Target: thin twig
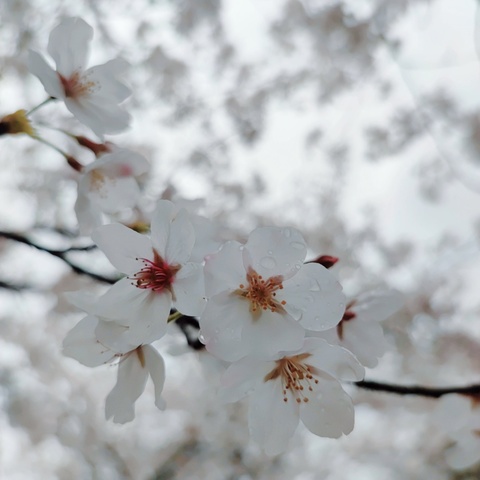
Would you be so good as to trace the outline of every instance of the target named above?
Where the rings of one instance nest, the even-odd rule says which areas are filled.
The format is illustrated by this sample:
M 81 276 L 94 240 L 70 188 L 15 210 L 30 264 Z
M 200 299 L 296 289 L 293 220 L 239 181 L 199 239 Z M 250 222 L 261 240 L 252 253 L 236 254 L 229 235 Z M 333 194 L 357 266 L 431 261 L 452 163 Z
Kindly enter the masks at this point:
M 76 273 L 86 275 L 98 281 L 111 284 L 115 283 L 118 279 L 109 278 L 99 274 L 97 274 L 75 264 L 68 257 L 68 253 L 75 250 L 80 250 L 91 249 L 91 247 L 77 247 L 61 250 L 51 249 L 47 247 L 37 244 L 26 237 L 12 232 L 6 232 L 0 231 L 0 237 L 28 245 L 39 250 L 47 253 L 60 259 L 65 263 Z

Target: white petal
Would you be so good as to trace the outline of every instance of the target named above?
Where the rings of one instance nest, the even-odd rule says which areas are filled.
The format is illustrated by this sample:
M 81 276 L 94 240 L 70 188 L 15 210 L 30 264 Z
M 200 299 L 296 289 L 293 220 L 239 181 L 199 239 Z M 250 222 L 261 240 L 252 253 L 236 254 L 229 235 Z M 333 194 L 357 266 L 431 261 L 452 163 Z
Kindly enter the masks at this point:
M 220 247 L 221 242 L 217 240 L 220 236 L 220 227 L 210 220 L 200 215 L 192 215 L 191 213 L 190 218 L 195 231 L 195 243 L 190 260 L 196 262 L 203 262 L 206 255 L 217 252 Z
M 138 176 L 148 171 L 150 165 L 145 157 L 128 149 L 122 148 L 116 148 L 113 152 L 104 154 L 85 168 L 85 172 L 100 168 L 113 177 Z
M 268 455 L 276 455 L 284 451 L 287 447 L 290 439 L 293 435 L 299 422 L 299 408 L 297 403 L 292 401 L 284 402 L 281 382 L 272 380 L 260 385 L 253 393 L 250 398 L 249 415 L 249 426 L 251 435 L 254 440 L 259 443 Z
M 165 256 L 166 261 L 170 264 L 182 264 L 189 260 L 195 241 L 195 234 L 193 226 L 190 222 L 188 212 L 184 209 L 180 209 L 172 220 L 170 227 L 170 233 L 167 242 Z
M 87 95 L 77 99 L 73 98 L 65 98 L 65 105 L 76 118 L 82 123 L 92 129 L 92 131 L 102 138 L 106 134 L 112 134 L 119 133 L 127 129 L 130 123 L 130 116 L 125 110 L 114 103 L 98 95 Z
M 336 378 L 348 381 L 357 381 L 363 379 L 365 374 L 365 369 L 362 367 L 351 353 L 342 347 L 330 345 L 322 339 L 318 338 L 306 338 L 302 351 L 309 352 L 313 355 L 307 359 L 307 363 L 328 374 Z
M 317 397 L 309 399 L 307 403 L 302 403 L 300 409 L 300 418 L 307 428 L 313 433 L 323 437 L 338 438 L 343 434 L 348 434 L 353 430 L 354 424 L 354 411 L 352 402 L 350 398 L 343 390 L 338 382 L 325 380 L 320 380 L 320 386 L 316 391 Z
M 153 255 L 152 244 L 149 238 L 132 230 L 125 226 L 120 224 L 103 225 L 93 232 L 92 239 L 105 254 L 114 267 L 123 273 L 131 275 L 140 271 L 143 265 L 140 259 L 146 259 L 153 260 Z
M 311 263 L 303 266 L 294 277 L 283 283 L 283 289 L 277 292 L 278 301 L 286 300 L 286 304 L 284 308 L 296 319 L 300 318 L 302 326 L 311 330 L 325 330 L 333 327 L 339 323 L 345 311 L 346 300 L 341 286 L 332 274 L 325 268 L 319 264 Z
M 378 364 L 378 360 L 386 351 L 388 344 L 385 338 L 382 327 L 376 322 L 364 321 L 360 321 L 357 317 L 342 323 L 342 339 L 339 344 L 351 351 L 363 365 L 372 368 Z
M 148 371 L 146 367 L 142 366 L 138 355 L 136 350 L 120 361 L 118 368 L 117 383 L 106 399 L 105 411 L 107 420 L 113 417 L 114 423 L 125 423 L 134 419 L 135 414 L 134 403 L 144 391 L 148 375 Z
M 367 292 L 358 296 L 353 307 L 350 309 L 356 313 L 358 318 L 363 320 L 367 320 L 380 322 L 386 319 L 402 308 L 404 304 L 404 298 L 398 291 L 392 290 L 376 290 L 371 292 Z
M 164 410 L 166 406 L 165 402 L 161 395 L 163 390 L 165 379 L 165 365 L 162 357 L 156 349 L 146 344 L 142 349 L 144 354 L 146 368 L 147 368 L 154 384 L 155 394 L 155 404 L 160 410 Z
M 81 363 L 89 367 L 94 367 L 108 362 L 114 358 L 114 353 L 98 341 L 95 335 L 95 329 L 98 323 L 98 318 L 94 316 L 90 315 L 81 320 L 67 335 L 63 343 L 63 351 L 64 355 L 74 358 Z
M 100 343 L 104 345 L 114 352 L 120 354 L 124 354 L 136 349 L 140 344 L 132 344 L 126 335 L 126 332 L 128 332 L 129 328 L 111 321 L 107 321 L 100 319 L 95 329 L 95 335 Z
M 38 77 L 48 94 L 53 97 L 61 99 L 65 97 L 63 88 L 56 72 L 47 63 L 41 55 L 34 51 L 29 51 L 28 58 L 28 68 L 31 73 Z
M 96 83 L 99 87 L 97 93 L 110 100 L 113 102 L 119 103 L 123 101 L 131 95 L 131 90 L 116 78 L 127 70 L 130 65 L 128 62 L 120 58 L 116 58 L 105 63 L 88 69 L 85 73 L 89 80 Z
M 80 18 L 69 18 L 64 20 L 56 27 L 52 31 L 49 38 L 48 51 L 56 63 L 57 71 L 67 78 L 76 71 L 82 71 L 85 66 L 89 51 L 89 45 L 93 37 L 93 28 Z
M 297 350 L 302 347 L 305 333 L 305 331 L 302 326 L 288 315 L 283 315 L 265 310 L 258 319 L 251 321 L 243 328 L 241 340 L 248 345 L 249 353 L 257 357 L 266 358 L 276 357 L 279 352 Z
M 238 289 L 240 284 L 246 284 L 246 271 L 243 263 L 242 254 L 243 246 L 239 243 L 235 241 L 227 241 L 218 252 L 207 256 L 205 260 L 205 266 L 204 268 L 206 293 L 209 298 L 223 291 Z
M 238 362 L 231 364 L 222 376 L 221 387 L 219 391 L 220 400 L 226 403 L 230 403 L 238 401 L 254 389 L 255 385 L 265 377 L 269 372 L 275 368 L 275 362 L 261 362 L 250 357 L 246 357 Z
M 74 207 L 79 225 L 79 230 L 82 235 L 91 235 L 94 229 L 102 225 L 102 214 L 101 212 L 80 189 L 80 183 L 77 199 Z
M 197 316 L 202 313 L 206 305 L 205 298 L 205 291 L 203 269 L 201 265 L 194 263 L 185 263 L 176 275 L 172 286 L 175 308 L 180 312 L 187 315 Z
M 169 291 L 155 292 L 135 287 L 128 278 L 124 278 L 112 286 L 97 302 L 96 313 L 101 316 L 114 321 L 130 328 L 125 334 L 125 339 L 134 345 L 138 345 L 150 343 L 160 338 L 166 333 L 167 325 L 167 320 L 171 306 L 171 295 Z
M 104 175 L 99 179 L 100 172 L 95 172 L 91 175 L 87 174 L 88 188 L 88 195 L 90 199 L 95 205 L 96 209 L 108 214 L 115 214 L 123 209 L 135 206 L 140 196 L 140 189 L 135 179 L 131 177 L 127 177 L 121 178 Z
M 238 360 L 247 354 L 249 347 L 241 338 L 241 333 L 244 326 L 249 320 L 250 316 L 248 310 L 248 306 L 245 301 L 232 294 L 227 293 L 222 293 L 211 298 L 199 320 L 201 330 L 201 334 L 204 338 L 206 347 L 209 352 L 221 359 L 232 362 Z
M 296 274 L 298 270 L 304 262 L 307 250 L 305 242 L 300 232 L 293 228 L 288 227 L 284 228 L 274 227 L 262 227 L 254 230 L 250 235 L 243 252 L 243 259 L 246 271 L 250 266 L 259 274 L 266 278 L 281 275 L 286 279 Z
M 98 296 L 82 291 L 74 291 L 72 292 L 65 292 L 63 295 L 71 304 L 84 311 L 92 314 L 96 311 L 96 307 L 98 300 Z
M 470 434 L 461 439 L 457 444 L 450 448 L 445 452 L 446 462 L 453 468 L 457 470 L 464 470 L 474 465 L 480 461 L 480 440 L 477 435 Z
M 151 224 L 151 237 L 153 245 L 162 258 L 165 259 L 166 250 L 169 236 L 170 236 L 170 230 L 171 222 L 176 212 L 176 208 L 174 204 L 167 200 L 160 200 L 157 205 L 152 215 Z

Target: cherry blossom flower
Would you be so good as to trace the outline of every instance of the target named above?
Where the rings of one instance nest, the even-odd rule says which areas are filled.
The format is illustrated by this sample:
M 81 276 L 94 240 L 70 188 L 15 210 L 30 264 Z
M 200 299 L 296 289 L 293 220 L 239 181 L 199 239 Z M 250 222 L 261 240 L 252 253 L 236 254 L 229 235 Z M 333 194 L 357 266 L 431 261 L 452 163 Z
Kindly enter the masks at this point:
M 152 217 L 150 238 L 119 224 L 104 225 L 93 232 L 92 238 L 115 267 L 127 276 L 116 283 L 98 300 L 92 313 L 110 319 L 127 328 L 124 335 L 133 344 L 150 343 L 166 334 L 167 320 L 172 304 L 180 312 L 187 315 L 200 315 L 205 305 L 203 274 L 201 265 L 189 261 L 195 239 L 193 227 L 188 218 L 188 213 L 183 209 L 178 210 L 171 202 L 163 200 L 158 203 Z
M 133 207 L 137 202 L 140 196 L 140 189 L 135 177 L 148 171 L 149 163 L 143 156 L 127 149 L 113 148 L 110 153 L 106 153 L 84 168 L 83 175 L 78 184 L 78 194 L 75 209 L 81 233 L 86 235 L 91 233 L 94 229 L 102 224 L 102 213 L 109 214 L 115 214 L 123 209 Z
M 300 419 L 308 430 L 319 436 L 337 438 L 352 431 L 354 426 L 354 411 L 351 399 L 345 392 L 337 379 L 352 381 L 362 380 L 364 373 L 364 369 L 347 350 L 337 346 L 332 346 L 322 339 L 314 338 L 306 338 L 302 348 L 295 352 L 281 354 L 273 361 L 260 361 L 251 357 L 247 357 L 231 365 L 224 374 L 219 396 L 226 402 L 236 402 L 250 392 L 249 417 L 249 427 L 251 435 L 264 449 L 267 454 L 274 455 L 279 454 L 287 448 L 289 440 L 294 434 Z
M 445 451 L 445 457 L 448 465 L 457 470 L 464 470 L 480 462 L 480 410 L 476 401 L 468 397 L 455 394 L 449 394 L 441 397 L 437 402 L 433 416 L 434 423 L 451 439 L 456 443 Z
M 90 367 L 95 367 L 118 359 L 118 366 L 117 383 L 106 398 L 105 412 L 107 420 L 113 417 L 114 423 L 125 423 L 133 420 L 135 415 L 134 404 L 144 390 L 149 376 L 151 377 L 155 388 L 155 404 L 160 410 L 165 410 L 165 402 L 161 396 L 165 379 L 165 367 L 163 359 L 156 349 L 149 345 L 131 345 L 117 332 L 123 328 L 89 314 L 79 322 L 67 335 L 63 343 L 63 351 L 65 355 L 74 358 L 81 363 Z
M 28 66 L 30 71 L 37 76 L 50 96 L 63 100 L 70 111 L 78 120 L 93 130 L 97 135 L 102 136 L 107 133 L 117 133 L 126 129 L 129 125 L 130 115 L 118 105 L 131 95 L 131 91 L 116 78 L 127 69 L 128 64 L 125 60 L 118 58 L 101 65 L 85 69 L 91 41 L 93 37 L 93 28 L 80 18 L 67 18 L 51 31 L 47 50 L 57 65 L 55 71 L 41 55 L 33 51 L 29 52 Z
M 392 290 L 377 290 L 362 294 L 348 303 L 346 310 L 341 320 L 335 328 L 319 333 L 312 333 L 313 336 L 318 336 L 325 339 L 331 344 L 343 346 L 354 354 L 362 365 L 373 369 L 378 363 L 378 359 L 383 356 L 388 346 L 382 327 L 380 323 L 398 311 L 403 306 L 403 298 L 399 292 Z
M 292 228 L 264 227 L 253 230 L 245 246 L 233 241 L 225 243 L 218 253 L 206 257 L 205 278 L 208 302 L 200 321 L 201 332 L 207 349 L 216 356 L 227 361 L 235 361 L 247 355 L 264 356 L 270 358 L 280 351 L 296 350 L 302 346 L 306 328 L 321 330 L 333 327 L 341 320 L 345 307 L 345 299 L 340 285 L 329 271 L 319 264 L 302 265 L 306 254 L 306 246 L 301 233 Z

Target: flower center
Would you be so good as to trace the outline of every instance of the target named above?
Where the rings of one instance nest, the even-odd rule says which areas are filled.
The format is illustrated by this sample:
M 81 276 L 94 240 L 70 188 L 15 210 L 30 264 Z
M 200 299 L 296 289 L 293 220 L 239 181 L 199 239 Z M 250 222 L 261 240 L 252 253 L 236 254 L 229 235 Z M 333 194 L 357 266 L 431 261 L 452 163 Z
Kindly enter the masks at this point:
M 69 98 L 78 98 L 92 93 L 94 89 L 97 84 L 94 81 L 88 80 L 87 76 L 81 76 L 79 71 L 75 71 L 70 77 L 66 78 L 57 72 L 59 78 L 65 93 L 65 96 Z
M 250 301 L 250 311 L 254 314 L 260 314 L 262 310 L 269 310 L 272 312 L 285 312 L 283 307 L 286 303 L 285 299 L 279 302 L 276 298 L 276 291 L 283 289 L 282 276 L 276 276 L 265 279 L 251 268 L 248 269 L 247 276 L 248 285 L 240 284 L 235 293 Z
M 180 269 L 181 267 L 177 265 L 168 265 L 154 248 L 154 257 L 153 261 L 145 258 L 137 258 L 137 260 L 142 261 L 144 266 L 141 270 L 133 275 L 133 277 L 128 277 L 133 280 L 132 284 L 138 288 L 143 289 L 149 289 L 155 292 L 161 292 L 165 289 L 169 289 L 173 283 L 176 274 Z
M 280 379 L 282 383 L 283 388 L 282 392 L 284 396 L 282 401 L 288 402 L 290 396 L 298 403 L 307 403 L 309 400 L 308 394 L 313 391 L 313 385 L 319 383 L 319 379 L 313 378 L 316 372 L 315 368 L 305 363 L 305 360 L 312 355 L 307 353 L 297 355 L 283 358 L 276 361 L 276 366 L 264 379 L 265 382 L 272 380 Z

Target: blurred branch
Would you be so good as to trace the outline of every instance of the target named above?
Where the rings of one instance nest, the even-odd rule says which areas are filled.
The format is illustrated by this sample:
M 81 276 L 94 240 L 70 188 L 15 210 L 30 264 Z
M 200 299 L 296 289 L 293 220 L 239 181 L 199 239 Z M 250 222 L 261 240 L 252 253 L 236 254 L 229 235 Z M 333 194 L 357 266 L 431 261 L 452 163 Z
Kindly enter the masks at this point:
M 14 291 L 19 292 L 25 290 L 36 290 L 36 287 L 30 286 L 32 285 L 22 284 L 14 284 L 4 281 L 0 280 L 0 289 L 2 289 Z
M 480 397 L 480 384 L 471 385 L 459 387 L 443 387 L 439 388 L 435 387 L 425 387 L 416 385 L 406 386 L 370 381 L 362 381 L 354 383 L 357 387 L 369 390 L 404 395 L 414 395 L 435 398 L 440 398 L 441 396 L 453 393 L 475 397 Z
M 88 276 L 95 280 L 105 283 L 114 284 L 118 279 L 109 278 L 99 274 L 97 274 L 75 264 L 68 257 L 68 253 L 74 251 L 86 251 L 96 247 L 89 246 L 85 247 L 71 247 L 67 249 L 59 250 L 53 249 L 37 244 L 26 237 L 15 233 L 0 231 L 0 237 L 30 246 L 36 249 L 47 253 L 62 260 L 65 263 L 76 273 Z

